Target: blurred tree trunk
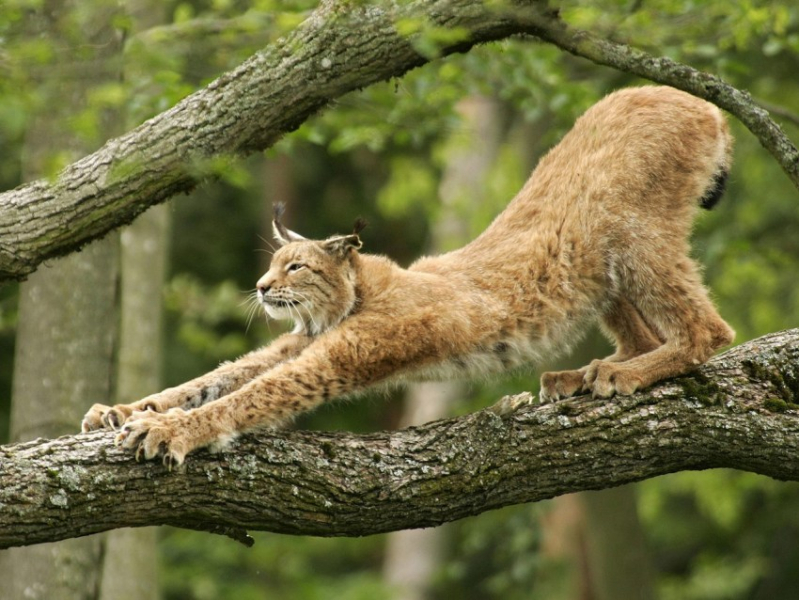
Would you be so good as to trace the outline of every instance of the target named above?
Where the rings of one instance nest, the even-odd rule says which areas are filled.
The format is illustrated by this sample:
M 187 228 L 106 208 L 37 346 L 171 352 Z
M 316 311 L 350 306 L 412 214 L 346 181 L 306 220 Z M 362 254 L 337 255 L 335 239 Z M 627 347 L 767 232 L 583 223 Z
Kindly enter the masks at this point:
M 12 396 L 11 440 L 22 441 L 40 437 L 52 438 L 79 431 L 81 417 L 87 406 L 111 395 L 116 314 L 117 236 L 113 236 L 35 273 L 21 286 L 19 321 Z M 103 547 L 101 535 L 6 551 L 0 557 L 0 575 L 6 597 L 50 600 L 95 599 L 99 579 Z
M 430 597 L 430 591 L 433 580 L 443 560 L 446 537 L 446 525 L 434 528 L 400 530 L 387 536 L 383 569 L 383 576 L 394 592 L 393 600 L 423 600 Z M 405 405 L 400 427 L 407 427 L 446 417 L 452 404 L 462 396 L 462 384 L 455 382 L 426 382 L 409 386 L 405 398 Z
M 646 544 L 636 505 L 635 484 L 593 492 L 581 492 L 579 496 L 586 516 L 586 541 L 589 571 L 593 596 L 597 600 L 617 600 L 622 598 L 632 600 L 650 600 L 655 598 L 653 569 L 651 557 Z
M 168 252 L 169 213 L 166 205 L 158 205 L 143 214 L 121 233 L 120 268 L 120 311 L 116 398 L 118 403 L 130 403 L 162 389 L 162 290 L 166 275 Z M 156 600 L 159 596 L 157 570 L 157 528 L 131 529 L 127 528 L 106 533 L 98 600 Z M 134 35 L 162 23 L 164 19 L 162 2 L 156 0 L 126 0 L 125 7 L 133 23 L 132 31 Z M 136 77 L 134 64 L 130 70 L 126 64 L 125 78 Z
M 121 287 L 120 291 L 121 311 L 116 400 L 121 403 L 129 403 L 161 389 L 161 377 L 162 289 L 166 271 L 169 216 L 166 206 L 157 206 L 148 211 L 121 233 Z M 156 528 L 118 530 L 108 533 L 105 542 L 99 600 L 154 599 L 158 597 Z
M 580 500 L 580 494 L 567 494 L 553 499 L 541 520 L 542 538 L 541 553 L 548 561 L 552 561 L 559 567 L 553 570 L 558 578 L 557 586 L 558 592 L 556 598 L 560 600 L 594 600 L 595 596 L 591 588 L 585 539 L 585 511 Z
M 461 246 L 471 238 L 469 219 L 474 213 L 474 206 L 481 202 L 486 179 L 497 158 L 506 130 L 501 108 L 495 100 L 478 95 L 461 101 L 458 107 L 463 130 L 455 133 L 449 141 L 446 153 L 446 163 L 439 191 L 442 208 L 440 218 L 434 223 L 429 251 L 439 253 Z M 395 600 L 422 600 L 429 597 L 433 578 L 441 565 L 447 528 L 434 528 L 397 531 L 388 536 L 383 570 L 384 578 L 396 591 Z M 427 382 L 409 385 L 406 395 L 401 427 L 409 427 L 449 416 L 451 405 L 463 396 L 465 386 L 461 381 Z
M 655 597 L 652 557 L 646 545 L 636 503 L 636 484 L 558 497 L 552 500 L 553 511 L 561 515 L 544 522 L 545 536 L 551 540 L 562 538 L 556 558 L 570 563 L 570 570 L 574 577 L 572 598 L 583 600 L 616 600 L 622 598 L 632 600 L 648 600 Z M 601 355 L 601 351 L 592 351 L 591 356 Z M 586 357 L 582 363 L 587 363 L 590 359 Z
M 292 222 L 292 209 L 297 206 L 298 194 L 296 187 L 292 164 L 293 158 L 284 154 L 280 154 L 272 158 L 266 159 L 261 165 L 261 179 L 264 185 L 264 196 L 265 200 L 262 221 L 263 240 L 269 251 L 262 253 L 261 264 L 261 271 L 266 272 L 270 266 L 272 251 L 276 246 L 273 242 L 272 222 L 273 216 L 273 206 L 281 203 L 286 207 L 287 213 L 284 222 Z M 271 204 L 266 201 L 271 199 Z
M 40 437 L 51 438 L 79 431 L 81 418 L 87 407 L 112 396 L 117 317 L 119 237 L 116 232 L 83 250 L 35 272 L 20 288 L 20 308 L 13 382 L 10 436 L 14 442 Z M 75 3 L 65 0 L 52 0 L 31 17 L 27 33 L 32 36 L 45 35 L 55 45 L 54 60 L 45 76 L 47 112 L 36 118 L 27 135 L 23 168 L 26 181 L 49 174 L 54 150 L 68 150 L 73 160 L 88 150 L 90 134 L 71 130 L 73 116 L 87 109 L 86 100 L 90 87 L 101 81 L 113 81 L 119 77 L 118 65 L 110 60 L 121 55 L 121 36 L 110 24 L 118 10 L 113 3 L 98 2 L 82 6 L 79 14 Z M 5 598 L 97 599 L 104 550 L 103 535 L 8 551 L 0 559 L 0 577 L 4 582 Z M 111 114 L 99 114 L 97 125 L 102 134 L 111 135 Z

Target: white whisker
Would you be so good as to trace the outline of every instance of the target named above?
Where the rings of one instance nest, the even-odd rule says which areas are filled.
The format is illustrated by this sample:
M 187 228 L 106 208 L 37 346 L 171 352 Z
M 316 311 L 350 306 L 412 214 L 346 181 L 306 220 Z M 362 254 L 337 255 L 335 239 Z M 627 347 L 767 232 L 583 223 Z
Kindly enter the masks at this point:
M 258 234 L 259 239 L 268 246 L 269 250 L 261 249 L 256 249 L 256 251 L 269 252 L 270 250 L 273 254 L 277 249 L 273 240 L 264 237 Z
M 312 300 L 305 294 L 295 290 L 291 290 L 293 296 L 299 298 L 300 302 L 299 306 L 305 310 L 313 325 L 314 331 L 321 334 L 322 329 L 316 319 L 313 312 L 310 308 L 313 304 Z

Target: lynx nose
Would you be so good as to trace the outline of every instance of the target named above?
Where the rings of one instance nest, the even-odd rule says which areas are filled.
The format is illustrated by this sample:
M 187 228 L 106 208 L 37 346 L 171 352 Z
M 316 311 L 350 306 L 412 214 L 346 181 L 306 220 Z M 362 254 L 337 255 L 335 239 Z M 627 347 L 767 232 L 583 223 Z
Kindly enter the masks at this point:
M 259 295 L 263 295 L 269 292 L 271 288 L 271 283 L 270 278 L 264 275 L 256 282 L 256 289 Z

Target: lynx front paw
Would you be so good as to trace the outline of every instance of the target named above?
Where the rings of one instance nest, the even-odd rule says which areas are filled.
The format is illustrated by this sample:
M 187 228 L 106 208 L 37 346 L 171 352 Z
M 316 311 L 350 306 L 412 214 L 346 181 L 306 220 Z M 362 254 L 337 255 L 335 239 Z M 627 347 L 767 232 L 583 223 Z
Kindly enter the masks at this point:
M 132 407 L 125 405 L 117 405 L 112 407 L 101 404 L 94 404 L 84 417 L 81 424 L 81 431 L 88 432 L 101 429 L 117 429 L 124 424 L 133 412 Z
M 132 404 L 118 404 L 112 407 L 101 404 L 94 404 L 84 417 L 81 426 L 82 432 L 87 432 L 102 429 L 110 429 L 117 430 L 135 413 L 139 411 L 146 411 L 163 412 L 164 406 L 168 406 L 159 398 L 160 394 L 155 394 Z
M 585 388 L 591 390 L 594 398 L 609 398 L 615 395 L 631 395 L 644 386 L 643 378 L 634 370 L 627 368 L 621 363 L 614 363 L 596 360 L 590 364 L 585 376 Z
M 584 370 L 573 370 L 571 371 L 549 372 L 543 373 L 541 377 L 541 389 L 540 394 L 542 403 L 547 403 L 574 396 L 584 392 Z
M 181 465 L 189 452 L 199 446 L 189 432 L 188 421 L 189 417 L 187 413 L 181 409 L 177 408 L 164 413 L 144 412 L 135 412 L 130 419 L 121 429 L 115 439 L 115 443 L 135 452 L 137 462 L 143 457 L 148 460 L 161 457 L 164 465 L 170 468 Z

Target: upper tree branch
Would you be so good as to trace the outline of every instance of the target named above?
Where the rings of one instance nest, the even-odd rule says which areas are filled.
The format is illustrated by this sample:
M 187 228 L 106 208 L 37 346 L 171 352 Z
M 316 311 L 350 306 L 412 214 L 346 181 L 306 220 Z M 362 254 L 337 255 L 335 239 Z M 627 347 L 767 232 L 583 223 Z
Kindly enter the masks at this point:
M 542 12 L 535 15 L 540 38 L 572 54 L 589 59 L 593 62 L 677 88 L 712 102 L 736 116 L 774 157 L 794 184 L 799 190 L 799 151 L 778 125 L 769 116 L 767 111 L 756 103 L 748 92 L 737 89 L 720 78 L 664 57 L 655 57 L 637 49 L 602 38 L 589 32 L 572 28 L 555 14 Z
M 170 472 L 159 463 L 136 463 L 131 455 L 113 447 L 111 433 L 93 433 L 0 447 L 0 548 L 63 539 L 120 527 L 162 524 L 225 533 L 243 541 L 247 528 L 297 534 L 357 536 L 406 528 L 431 526 L 510 504 L 535 501 L 575 491 L 604 488 L 682 470 L 731 467 L 789 480 L 799 480 L 799 406 L 799 328 L 752 341 L 715 358 L 694 376 L 668 381 L 637 395 L 598 402 L 585 397 L 543 406 L 527 406 L 503 418 L 489 410 L 405 430 L 364 435 L 294 431 L 245 438 L 225 453 L 213 455 L 203 451 L 191 455 L 180 471 Z
M 372 83 L 400 75 L 428 61 L 413 48 L 413 36 L 398 35 L 395 23 L 416 21 L 464 31 L 464 40 L 441 47 L 442 54 L 465 50 L 475 44 L 533 30 L 530 23 L 507 10 L 487 7 L 481 0 L 416 0 L 411 2 L 378 0 L 368 5 L 336 0 L 325 2 L 288 37 L 264 48 L 238 67 L 122 137 L 112 140 L 93 154 L 67 167 L 54 181 L 40 180 L 0 195 L 0 279 L 22 279 L 46 258 L 70 252 L 116 227 L 129 222 L 148 207 L 194 187 L 214 157 L 246 154 L 267 148 L 335 98 Z M 527 0 L 533 7 L 541 0 Z
M 511 0 L 507 3 L 476 0 L 416 0 L 409 2 L 378 0 L 368 5 L 341 0 L 329 0 L 287 38 L 270 45 L 237 68 L 122 137 L 109 141 L 103 148 L 66 168 L 54 181 L 40 180 L 0 195 L 0 280 L 21 279 L 34 271 L 43 260 L 70 252 L 135 218 L 148 207 L 196 186 L 215 157 L 246 154 L 267 148 L 334 99 L 350 91 L 402 74 L 430 60 L 414 49 L 413 36 L 398 35 L 395 23 L 423 22 L 464 32 L 466 36 L 441 47 L 441 55 L 466 50 L 476 44 L 522 33 L 531 34 L 575 54 L 609 66 L 681 88 L 718 104 L 740 118 L 771 152 L 799 188 L 799 152 L 762 108 L 757 107 L 748 95 L 713 77 L 664 58 L 654 58 L 644 53 L 571 28 L 546 7 L 546 0 Z

